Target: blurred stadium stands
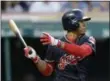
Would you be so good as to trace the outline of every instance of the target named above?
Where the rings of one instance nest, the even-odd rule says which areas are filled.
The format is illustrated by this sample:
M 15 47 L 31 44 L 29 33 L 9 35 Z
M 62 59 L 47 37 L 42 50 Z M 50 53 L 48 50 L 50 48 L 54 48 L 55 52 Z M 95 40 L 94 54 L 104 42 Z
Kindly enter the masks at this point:
M 64 35 L 64 32 L 62 28 L 61 20 L 62 14 L 66 11 L 74 8 L 78 8 L 82 9 L 85 13 L 87 15 L 93 18 L 92 19 L 88 24 L 87 22 L 87 33 L 88 35 L 92 35 L 96 38 L 97 44 L 96 42 L 97 48 L 97 52 L 96 57 L 90 66 L 91 68 L 90 67 L 89 81 L 109 81 L 108 76 L 109 78 L 109 62 L 108 64 L 109 58 L 109 42 L 110 38 L 109 37 L 109 2 L 104 2 L 95 1 L 97 2 L 91 1 L 80 1 L 68 2 L 70 1 L 64 2 L 48 2 L 52 0 L 45 0 L 45 2 L 37 2 L 31 1 L 33 2 L 27 1 L 2 1 L 1 6 L 2 15 L 1 32 L 2 39 L 1 43 L 2 65 L 2 81 L 51 81 L 53 76 L 49 77 L 45 77 L 40 74 L 34 65 L 30 60 L 25 58 L 23 55 L 23 47 L 19 39 L 15 38 L 15 37 L 12 31 L 11 32 L 8 26 L 8 20 L 10 19 L 14 19 L 21 31 L 24 38 L 28 44 L 35 48 L 43 60 L 44 56 L 45 58 L 45 53 L 46 47 L 44 47 L 40 44 L 39 37 L 41 33 L 45 31 L 50 33 L 54 36 L 58 38 Z
M 99 2 L 101 1 L 97 2 L 99 1 L 94 2 L 90 1 L 82 1 L 68 2 L 70 1 L 64 2 L 49 2 L 49 0 L 44 0 L 44 2 L 37 2 L 31 1 L 33 2 L 27 1 L 9 1 L 5 2 L 7 1 L 2 1 L 1 8 L 2 8 L 2 12 L 9 12 L 7 13 L 12 12 L 50 12 L 48 13 L 53 12 L 58 12 L 65 11 L 72 8 L 79 8 L 83 10 L 84 11 L 91 11 L 104 12 L 108 12 L 109 10 L 109 2 Z

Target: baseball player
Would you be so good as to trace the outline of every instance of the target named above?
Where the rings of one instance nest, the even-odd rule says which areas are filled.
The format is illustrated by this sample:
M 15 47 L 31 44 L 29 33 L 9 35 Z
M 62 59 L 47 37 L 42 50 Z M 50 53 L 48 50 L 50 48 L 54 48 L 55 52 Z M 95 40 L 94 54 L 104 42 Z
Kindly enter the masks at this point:
M 85 21 L 88 21 L 92 19 L 89 17 L 85 17 L 83 12 L 79 9 L 74 9 L 64 13 L 64 14 L 62 17 L 62 22 L 64 30 L 68 31 L 67 32 L 67 34 L 63 37 L 61 39 L 57 39 L 52 36 L 48 33 L 44 32 L 40 38 L 41 43 L 44 45 L 48 45 L 48 48 L 46 54 L 45 60 L 42 60 L 38 55 L 36 51 L 31 47 L 24 48 L 25 54 L 25 56 L 33 61 L 40 72 L 45 76 L 49 76 L 53 73 L 51 72 L 56 72 L 56 76 L 54 79 L 54 81 L 87 81 L 87 76 L 88 70 L 87 72 L 89 60 L 95 55 L 95 41 L 94 37 L 85 35 L 86 29 Z M 28 53 L 31 51 L 31 54 Z

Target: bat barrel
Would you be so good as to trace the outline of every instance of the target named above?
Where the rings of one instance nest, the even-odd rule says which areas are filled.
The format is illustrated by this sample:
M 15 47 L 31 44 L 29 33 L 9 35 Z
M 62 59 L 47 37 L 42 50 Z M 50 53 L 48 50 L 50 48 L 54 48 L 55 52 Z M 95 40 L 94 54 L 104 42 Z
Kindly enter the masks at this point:
M 9 26 L 14 33 L 21 41 L 26 48 L 27 46 L 27 45 L 22 36 L 15 22 L 11 19 L 10 21 L 9 19 Z

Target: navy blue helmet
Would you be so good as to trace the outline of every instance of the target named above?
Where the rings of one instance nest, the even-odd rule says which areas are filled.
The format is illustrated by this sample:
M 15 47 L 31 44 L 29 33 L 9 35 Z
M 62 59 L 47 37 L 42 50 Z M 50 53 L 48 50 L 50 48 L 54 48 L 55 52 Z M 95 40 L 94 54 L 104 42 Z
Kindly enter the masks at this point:
M 87 21 L 91 20 L 91 18 L 86 16 L 84 16 L 84 14 L 82 10 L 78 9 L 74 9 L 69 11 L 68 11 L 65 13 L 64 14 L 62 17 L 62 22 L 64 30 L 71 31 L 76 30 L 79 26 L 79 21 Z

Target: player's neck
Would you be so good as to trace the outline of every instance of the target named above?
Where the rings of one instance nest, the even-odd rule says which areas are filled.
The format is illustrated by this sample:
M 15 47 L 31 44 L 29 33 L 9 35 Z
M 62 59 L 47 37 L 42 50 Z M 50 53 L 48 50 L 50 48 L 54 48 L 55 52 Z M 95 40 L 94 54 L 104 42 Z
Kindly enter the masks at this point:
M 67 40 L 71 42 L 75 42 L 78 37 L 78 34 L 75 32 L 68 32 L 66 35 Z

